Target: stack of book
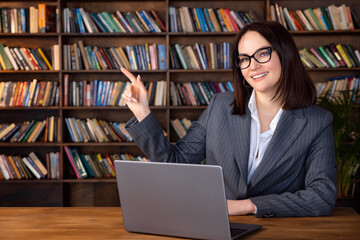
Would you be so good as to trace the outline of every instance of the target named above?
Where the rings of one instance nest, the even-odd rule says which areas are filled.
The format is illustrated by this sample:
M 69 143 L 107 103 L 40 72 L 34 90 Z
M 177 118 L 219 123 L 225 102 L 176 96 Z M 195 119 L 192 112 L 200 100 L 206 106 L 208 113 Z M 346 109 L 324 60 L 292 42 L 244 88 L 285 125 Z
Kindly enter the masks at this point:
M 359 100 L 360 96 L 359 94 L 360 86 L 360 77 L 358 76 L 344 76 L 340 77 L 332 78 L 327 79 L 327 82 L 318 82 L 315 84 L 317 89 L 317 97 L 321 99 L 322 98 L 327 98 L 330 100 L 344 97 L 344 94 L 350 94 L 352 101 L 353 104 L 360 104 Z
M 133 140 L 125 128 L 125 123 L 114 122 L 110 122 L 103 120 L 97 120 L 96 118 L 78 119 L 74 117 L 65 118 L 66 125 L 70 135 L 72 141 L 75 142 L 132 142 Z
M 136 33 L 159 32 L 165 32 L 166 28 L 164 23 L 154 9 L 148 10 L 128 12 L 122 12 L 118 10 L 112 13 L 107 12 L 95 13 L 86 12 L 83 8 L 63 8 L 63 16 L 64 32 L 67 33 L 97 33 L 101 32 L 108 33 Z
M 38 140 L 45 142 L 58 142 L 60 138 L 60 132 L 59 134 L 60 125 L 60 121 L 58 117 L 50 116 L 43 120 L 36 120 L 26 121 L 20 124 L 12 123 L 4 123 L 0 124 L 0 142 L 23 142 L 32 143 Z
M 191 106 L 208 105 L 213 96 L 217 93 L 225 92 L 234 91 L 233 87 L 231 82 L 221 83 L 223 82 L 197 82 L 181 83 L 177 83 L 171 82 L 170 87 L 171 105 L 176 106 Z
M 191 124 L 191 121 L 186 118 L 184 118 L 181 120 L 180 121 L 177 117 L 176 119 L 170 120 L 170 122 L 173 128 L 180 139 L 185 136 L 187 131 Z
M 0 154 L 0 180 L 2 179 L 6 180 L 13 179 L 38 179 L 47 177 L 49 179 L 59 179 L 59 152 L 54 152 L 46 153 L 46 168 L 42 162 L 34 152 L 32 152 L 27 156 L 22 157 L 19 155 L 10 155 Z
M 145 157 L 137 156 L 128 153 L 122 154 L 106 154 L 96 153 L 84 154 L 80 154 L 76 148 L 70 148 L 66 146 L 64 148 L 67 156 L 77 178 L 77 179 L 88 178 L 114 178 L 115 176 L 114 160 L 121 160 L 144 161 L 149 161 Z
M 326 7 L 309 8 L 304 10 L 299 9 L 297 10 L 289 10 L 285 7 L 280 6 L 276 3 L 270 6 L 271 20 L 280 22 L 281 24 L 289 30 L 298 31 L 328 30 L 351 30 L 360 28 L 360 24 L 359 20 L 355 14 L 350 7 L 344 4 L 338 7 L 333 4 Z
M 69 81 L 69 75 L 64 75 L 64 106 L 125 106 L 125 102 L 122 95 L 125 90 L 130 84 L 130 82 L 113 81 L 109 81 L 95 80 L 89 82 L 85 80 L 81 81 Z M 145 82 L 144 85 L 148 92 L 149 106 L 166 106 L 166 81 L 162 80 L 158 81 L 150 82 Z
M 59 45 L 53 45 L 51 48 L 51 54 L 48 53 L 48 51 L 41 48 L 34 48 L 34 49 L 23 47 L 11 47 L 0 44 L 0 70 L 59 70 L 59 63 L 58 59 L 59 49 Z
M 59 93 L 60 91 L 58 82 L 46 81 L 37 81 L 37 79 L 33 79 L 32 81 L 6 82 L 0 82 L 0 107 L 30 107 L 53 106 L 59 106 Z
M 151 106 L 166 106 L 167 102 L 167 96 L 166 91 L 167 93 L 166 81 L 162 80 L 158 81 L 150 82 L 147 82 L 144 84 L 146 89 L 148 93 L 148 98 L 150 107 Z
M 209 42 L 211 43 L 201 44 L 196 43 L 193 45 L 180 45 L 178 44 L 170 45 L 169 49 L 170 57 L 170 64 L 172 69 L 230 69 L 230 43 L 226 42 L 218 43 Z
M 0 8 L 0 33 L 45 33 L 58 32 L 58 26 L 57 22 L 58 16 L 58 9 L 54 6 L 49 5 L 45 4 L 38 4 L 38 7 L 33 6 L 26 8 Z
M 215 9 L 211 8 L 190 8 L 185 6 L 181 7 L 175 7 L 169 6 L 169 13 L 170 31 L 173 32 L 234 32 L 238 31 L 246 25 L 258 20 L 255 14 L 252 10 L 246 11 L 238 11 L 220 8 Z
M 311 48 L 309 50 L 306 48 L 299 50 L 300 57 L 304 65 L 310 68 L 326 68 L 347 67 L 349 68 L 354 67 L 360 67 L 360 55 L 359 50 L 355 50 L 348 44 L 337 44 L 331 43 L 329 45 Z
M 81 40 L 76 43 L 69 45 L 67 44 L 63 45 L 63 50 L 64 54 L 63 58 L 64 70 L 79 70 L 83 69 L 90 70 L 112 70 L 116 69 L 118 70 L 122 67 L 134 70 L 165 70 L 167 61 L 166 52 L 166 45 L 162 44 L 150 44 L 146 43 L 143 45 L 130 46 L 128 45 L 123 48 L 121 47 L 108 47 L 88 46 L 84 46 L 84 44 Z

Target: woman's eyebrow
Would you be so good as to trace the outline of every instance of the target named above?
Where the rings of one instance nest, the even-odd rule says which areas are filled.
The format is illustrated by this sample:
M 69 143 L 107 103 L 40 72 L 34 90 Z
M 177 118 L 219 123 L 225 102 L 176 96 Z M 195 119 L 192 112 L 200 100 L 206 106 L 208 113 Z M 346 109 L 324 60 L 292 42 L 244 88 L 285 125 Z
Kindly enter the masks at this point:
M 261 47 L 256 50 L 251 54 L 243 53 L 238 53 L 238 55 L 245 55 L 250 56 L 259 50 L 265 48 L 270 47 L 272 46 L 264 46 L 262 47 Z

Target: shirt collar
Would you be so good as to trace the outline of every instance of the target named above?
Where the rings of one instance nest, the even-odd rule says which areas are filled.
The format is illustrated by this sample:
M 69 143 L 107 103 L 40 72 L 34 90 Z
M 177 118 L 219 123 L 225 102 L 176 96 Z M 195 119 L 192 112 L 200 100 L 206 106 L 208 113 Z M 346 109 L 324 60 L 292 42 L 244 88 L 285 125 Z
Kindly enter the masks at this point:
M 253 90 L 250 98 L 248 103 L 248 107 L 251 113 L 251 116 L 254 118 L 259 119 L 257 111 L 255 94 L 255 90 Z M 284 110 L 281 107 L 280 109 L 273 119 L 270 124 L 270 130 L 273 132 L 275 132 L 275 130 L 282 114 Z
M 248 107 L 252 115 L 256 112 L 257 112 L 256 103 L 255 95 L 255 91 L 253 90 L 250 98 L 248 103 Z

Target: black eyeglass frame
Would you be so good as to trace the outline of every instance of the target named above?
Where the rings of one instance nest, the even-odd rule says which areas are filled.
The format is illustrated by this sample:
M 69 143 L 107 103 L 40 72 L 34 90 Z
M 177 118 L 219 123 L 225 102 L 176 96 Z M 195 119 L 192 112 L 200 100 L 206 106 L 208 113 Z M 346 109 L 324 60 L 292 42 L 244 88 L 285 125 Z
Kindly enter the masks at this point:
M 255 51 L 255 53 L 250 56 L 246 54 L 241 54 L 237 56 L 234 58 L 234 62 L 237 68 L 238 67 L 240 69 L 246 69 L 250 66 L 251 62 L 251 58 L 253 58 L 256 62 L 260 63 L 260 64 L 269 62 L 271 60 L 273 49 L 274 51 L 273 47 L 263 47 L 265 48 L 261 48 Z M 270 54 L 270 56 L 268 60 L 264 62 L 260 62 L 259 60 L 255 58 L 255 55 L 260 51 L 265 50 L 263 49 L 268 49 Z M 237 61 L 241 56 L 245 56 L 249 58 L 249 63 L 247 67 L 245 67 L 241 68 L 239 65 L 240 61 L 238 64 Z

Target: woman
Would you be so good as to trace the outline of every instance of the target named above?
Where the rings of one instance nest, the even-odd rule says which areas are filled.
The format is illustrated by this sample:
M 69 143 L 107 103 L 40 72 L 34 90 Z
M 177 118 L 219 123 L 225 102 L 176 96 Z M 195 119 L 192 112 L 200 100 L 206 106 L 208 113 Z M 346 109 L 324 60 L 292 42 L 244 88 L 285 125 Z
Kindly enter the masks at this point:
M 314 105 L 316 98 L 314 85 L 301 63 L 296 46 L 291 36 L 281 24 L 274 22 L 257 22 L 244 27 L 235 38 L 233 51 L 234 61 L 233 71 L 235 92 L 217 94 L 197 121 L 193 122 L 186 135 L 174 145 L 171 145 L 163 135 L 161 127 L 149 109 L 146 91 L 139 76 L 135 77 L 125 69 L 121 71 L 132 81 L 132 86 L 124 92 L 123 96 L 128 106 L 136 116 L 127 123 L 127 129 L 143 152 L 152 160 L 186 163 L 199 163 L 206 157 L 206 164 L 219 165 L 223 168 L 229 215 L 241 215 L 254 213 L 258 217 L 315 216 L 331 214 L 336 201 L 336 168 L 332 127 L 332 114 Z

